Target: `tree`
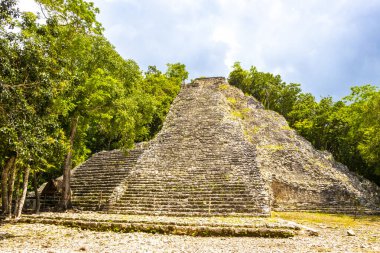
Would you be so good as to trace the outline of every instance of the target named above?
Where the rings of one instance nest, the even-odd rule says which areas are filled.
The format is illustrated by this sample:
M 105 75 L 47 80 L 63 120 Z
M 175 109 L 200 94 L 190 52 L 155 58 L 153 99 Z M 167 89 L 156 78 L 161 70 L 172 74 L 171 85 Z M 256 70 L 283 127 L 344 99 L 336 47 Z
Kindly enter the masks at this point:
M 174 80 L 183 84 L 187 79 L 189 74 L 186 70 L 186 68 L 184 64 L 178 63 L 172 64 L 168 63 L 170 64 L 167 64 L 167 70 L 165 74 L 167 78 Z
M 149 123 L 149 138 L 153 137 L 161 128 L 166 115 L 168 112 L 171 104 L 178 93 L 180 89 L 181 83 L 188 78 L 188 73 L 185 69 L 184 65 L 178 63 L 174 64 L 168 64 L 167 72 L 163 73 L 154 66 L 149 66 L 144 79 L 142 87 L 143 87 L 143 93 L 149 96 L 153 104 L 152 117 L 151 121 Z
M 15 6 L 15 1 L 1 2 L 2 24 L 0 32 L 0 110 L 1 114 L 0 119 L 0 140 L 1 146 L 0 150 L 3 168 L 2 173 L 2 187 L 3 211 L 10 216 L 12 212 L 13 193 L 18 190 L 15 186 L 15 178 L 21 174 L 28 175 L 30 168 L 29 164 L 37 160 L 48 162 L 49 158 L 45 157 L 44 152 L 37 152 L 48 137 L 49 133 L 55 132 L 55 128 L 51 128 L 52 119 L 47 112 L 48 105 L 52 102 L 53 89 L 49 74 L 51 70 L 51 61 L 46 57 L 42 41 L 32 35 L 39 32 L 36 22 L 37 16 L 31 13 L 20 13 Z M 18 204 L 22 209 L 24 198 L 20 198 Z M 28 183 L 28 177 L 23 177 L 26 186 Z M 22 194 L 26 194 L 26 187 Z M 6 11 L 5 7 L 12 9 Z M 38 165 L 43 167 L 43 163 Z
M 230 84 L 239 88 L 245 93 L 252 95 L 256 98 L 268 109 L 274 110 L 286 116 L 291 111 L 294 104 L 297 101 L 299 93 L 301 92 L 300 85 L 292 83 L 288 84 L 282 81 L 281 76 L 269 73 L 259 72 L 256 67 L 251 67 L 249 71 L 243 69 L 238 61 L 233 66 L 233 71 L 229 75 L 228 80 Z
M 103 35 L 101 25 L 96 19 L 97 9 L 90 3 L 80 0 L 38 0 L 43 16 L 43 20 L 36 14 L 29 12 L 22 13 L 17 9 L 16 1 L 1 1 L 0 57 L 0 153 L 2 200 L 2 209 L 6 214 L 20 216 L 29 184 L 29 175 L 33 175 L 33 184 L 38 197 L 37 186 L 45 180 L 57 177 L 63 173 L 63 196 L 61 205 L 63 209 L 69 207 L 70 191 L 70 172 L 72 167 L 84 161 L 91 153 L 105 149 L 121 148 L 125 150 L 131 148 L 136 141 L 150 140 L 160 128 L 171 103 L 178 92 L 181 84 L 189 77 L 184 65 L 179 63 L 169 64 L 167 70 L 164 74 L 152 66 L 144 76 L 135 61 L 123 59 Z M 15 194 L 17 202 L 16 209 L 12 210 L 12 202 Z
M 379 134 L 380 128 L 379 120 L 380 116 L 380 92 L 377 87 L 370 85 L 351 87 L 351 94 L 343 99 L 348 105 L 344 112 L 347 116 L 347 121 L 350 127 L 349 132 L 349 140 L 355 146 L 354 153 L 357 158 L 360 168 L 359 172 L 369 178 L 371 178 L 380 184 L 380 150 L 379 152 L 380 140 Z

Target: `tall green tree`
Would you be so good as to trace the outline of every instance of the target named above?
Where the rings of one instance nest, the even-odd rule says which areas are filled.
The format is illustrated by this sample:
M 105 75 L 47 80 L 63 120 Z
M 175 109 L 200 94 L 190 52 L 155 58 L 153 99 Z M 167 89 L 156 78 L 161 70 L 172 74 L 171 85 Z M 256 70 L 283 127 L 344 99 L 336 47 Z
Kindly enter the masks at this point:
M 12 207 L 13 193 L 19 189 L 14 189 L 16 175 L 22 174 L 28 175 L 31 169 L 35 169 L 34 164 L 40 168 L 50 166 L 55 160 L 48 156 L 48 151 L 51 147 L 48 140 L 53 136 L 57 137 L 57 143 L 64 145 L 60 140 L 62 136 L 54 119 L 49 113 L 47 109 L 52 102 L 55 90 L 51 77 L 51 59 L 47 58 L 45 48 L 41 40 L 33 35 L 39 32 L 36 22 L 37 16 L 31 13 L 20 13 L 16 6 L 16 1 L 2 2 L 1 9 L 2 17 L 0 35 L 0 109 L 1 113 L 0 122 L 1 163 L 3 167 L 2 174 L 2 204 L 3 212 L 12 215 Z M 22 208 L 26 193 L 26 189 L 24 186 L 18 206 Z M 24 176 L 26 186 L 28 177 Z M 20 215 L 18 209 L 15 215 Z
M 300 85 L 295 83 L 287 84 L 281 80 L 281 76 L 258 71 L 257 68 L 252 66 L 249 71 L 242 68 L 239 62 L 237 62 L 233 65 L 233 69 L 228 78 L 229 83 L 241 89 L 242 91 L 255 97 L 267 108 L 278 112 L 286 116 L 290 113 L 295 102 L 296 102 L 301 91 Z

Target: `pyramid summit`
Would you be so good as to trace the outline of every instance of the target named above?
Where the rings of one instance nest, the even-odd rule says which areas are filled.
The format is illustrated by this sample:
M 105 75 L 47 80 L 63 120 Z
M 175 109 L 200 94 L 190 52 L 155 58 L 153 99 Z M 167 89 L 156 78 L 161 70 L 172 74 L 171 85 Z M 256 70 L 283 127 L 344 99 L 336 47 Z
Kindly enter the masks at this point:
M 119 150 L 99 152 L 72 171 L 72 203 L 74 207 L 86 210 L 95 210 L 131 214 L 200 215 L 227 215 L 268 216 L 271 210 L 292 210 L 342 212 L 352 212 L 359 207 L 366 211 L 379 212 L 380 196 L 379 187 L 367 180 L 351 172 L 342 164 L 335 162 L 330 153 L 315 150 L 310 143 L 289 127 L 285 119 L 276 112 L 265 109 L 255 98 L 245 95 L 238 89 L 229 85 L 223 77 L 197 78 L 192 83 L 183 85 L 168 114 L 161 131 L 150 142 L 137 144 L 135 148 L 126 154 Z

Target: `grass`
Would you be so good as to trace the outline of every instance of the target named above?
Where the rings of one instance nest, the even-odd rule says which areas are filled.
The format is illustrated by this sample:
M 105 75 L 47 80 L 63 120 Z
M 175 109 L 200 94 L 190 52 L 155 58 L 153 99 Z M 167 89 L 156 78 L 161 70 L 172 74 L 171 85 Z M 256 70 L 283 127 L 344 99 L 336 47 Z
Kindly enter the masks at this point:
M 272 217 L 283 218 L 281 219 L 291 220 L 300 223 L 306 223 L 321 224 L 331 226 L 336 226 L 348 228 L 349 227 L 354 227 L 364 225 L 368 226 L 375 225 L 380 226 L 380 216 L 373 215 L 357 216 L 341 214 L 312 213 L 308 212 L 272 212 Z

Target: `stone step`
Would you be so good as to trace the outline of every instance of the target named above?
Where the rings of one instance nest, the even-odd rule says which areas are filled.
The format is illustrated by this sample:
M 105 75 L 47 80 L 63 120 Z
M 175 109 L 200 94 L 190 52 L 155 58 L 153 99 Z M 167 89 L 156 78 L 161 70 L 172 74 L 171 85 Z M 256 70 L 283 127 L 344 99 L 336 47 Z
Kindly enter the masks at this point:
M 101 168 L 98 170 L 89 170 L 77 171 L 72 175 L 76 177 L 78 176 L 85 177 L 93 175 L 104 175 L 108 174 L 109 176 L 113 175 L 108 173 L 111 173 L 124 174 L 129 172 L 129 170 L 125 168 L 119 168 L 113 169 Z
M 84 176 L 88 174 L 86 173 L 103 174 L 109 172 L 128 172 L 129 170 L 130 169 L 123 165 L 119 165 L 121 166 L 102 166 L 92 167 L 87 167 L 82 169 L 78 169 L 72 174 L 75 175 L 79 175 Z
M 235 177 L 239 176 L 246 177 L 247 170 L 243 169 L 243 170 L 232 169 L 228 166 L 222 167 L 224 166 L 219 166 L 216 168 L 209 168 L 205 164 L 204 167 L 196 169 L 189 169 L 185 167 L 178 166 L 175 168 L 170 168 L 170 173 L 166 170 L 156 170 L 152 171 L 151 168 L 143 168 L 139 171 L 131 175 L 140 177 L 139 178 L 143 177 L 147 178 L 151 178 L 153 176 L 180 176 L 192 176 L 203 175 L 207 176 L 224 175 L 233 172 Z M 175 174 L 171 173 L 175 172 Z
M 125 177 L 125 175 L 128 175 L 129 171 L 130 170 L 109 170 L 103 169 L 100 171 L 95 171 L 97 172 L 89 171 L 85 171 L 78 173 L 74 173 L 73 176 L 73 180 L 89 178 L 95 178 L 95 179 L 99 177 L 106 178 L 113 178 L 113 174 L 114 175 L 117 177 Z
M 84 194 L 75 194 L 75 192 L 72 196 L 73 199 L 80 198 L 99 198 L 100 196 L 105 199 L 108 199 L 111 195 L 112 192 L 88 192 Z
M 128 206 L 132 207 L 137 206 L 147 206 L 151 207 L 155 206 L 168 207 L 177 206 L 181 207 L 192 206 L 206 207 L 211 206 L 226 206 L 230 207 L 237 206 L 248 206 L 253 205 L 249 201 L 239 200 L 233 201 L 215 200 L 209 201 L 211 200 L 204 200 L 200 199 L 191 201 L 182 201 L 174 199 L 158 199 L 149 202 L 145 200 L 125 201 L 121 201 L 114 204 L 114 206 Z M 100 200 L 92 199 L 94 200 L 88 200 L 88 202 L 95 202 Z
M 112 187 L 110 186 L 115 187 L 115 186 L 120 184 L 120 179 L 118 182 L 117 180 L 113 181 L 109 181 L 103 182 L 103 181 L 85 180 L 87 181 L 77 182 L 77 181 L 72 184 L 71 183 L 71 188 L 87 188 L 88 186 L 95 187 L 99 186 L 100 187 L 104 187 L 102 186 L 108 187 L 106 186 Z
M 165 188 L 171 188 L 176 187 L 174 188 L 188 189 L 200 187 L 207 187 L 210 189 L 229 188 L 238 189 L 236 188 L 243 189 L 247 189 L 247 185 L 245 184 L 229 184 L 221 182 L 212 182 L 208 181 L 200 182 L 187 182 L 189 183 L 181 182 L 167 182 L 163 181 L 155 183 L 132 183 L 128 181 L 127 180 L 124 184 L 130 186 L 127 188 L 133 188 L 137 189 L 142 188 L 158 188 L 156 187 Z
M 140 196 L 129 195 L 127 196 L 123 195 L 117 199 L 121 201 L 148 201 L 146 202 L 152 201 L 167 200 L 165 199 L 176 201 L 211 201 L 215 200 L 234 201 L 245 200 L 245 201 L 254 199 L 253 198 L 253 196 L 248 194 L 237 195 L 215 194 L 209 194 L 205 193 L 207 194 L 200 194 L 194 195 L 190 194 L 184 195 L 172 194 L 148 195 L 138 195 Z
M 146 211 L 164 211 L 173 212 L 177 211 L 186 212 L 208 212 L 212 211 L 217 212 L 221 212 L 226 211 L 231 212 L 231 210 L 247 212 L 250 212 L 257 209 L 257 206 L 253 204 L 239 203 L 235 203 L 227 204 L 222 202 L 218 203 L 209 205 L 205 205 L 197 203 L 185 205 L 173 204 L 169 205 L 169 204 L 164 205 L 154 204 L 133 204 L 123 203 L 123 205 L 112 205 L 109 209 L 116 210 L 123 210 Z M 108 203 L 105 201 L 73 201 L 73 206 L 79 206 L 83 208 L 92 208 L 102 206 L 107 207 Z
M 200 185 L 201 184 L 221 184 L 238 185 L 242 185 L 253 184 L 257 182 L 262 182 L 260 181 L 256 181 L 248 179 L 231 179 L 224 176 L 216 177 L 190 177 L 192 176 L 186 177 L 157 177 L 153 176 L 149 179 L 145 178 L 136 178 L 132 177 L 128 172 L 128 177 L 126 182 L 132 184 L 154 184 L 158 185 L 164 182 L 169 184 L 171 183 L 173 184 L 178 183 L 187 185 L 190 184 L 197 184 L 198 181 Z
M 123 197 L 130 198 L 144 198 L 142 197 L 151 198 L 156 198 L 170 195 L 170 197 L 183 198 L 188 198 L 190 197 L 195 198 L 201 196 L 209 198 L 231 197 L 242 198 L 249 196 L 253 196 L 247 191 L 242 193 L 238 195 L 234 193 L 228 192 L 221 192 L 215 193 L 208 191 L 199 191 L 195 193 L 193 192 L 161 192 L 154 194 L 150 192 L 145 192 L 133 193 L 127 192 L 122 195 Z
M 206 182 L 193 182 L 186 184 L 183 182 L 166 182 L 164 181 L 156 183 L 130 183 L 128 181 L 124 184 L 129 186 L 129 188 L 139 189 L 144 188 L 142 189 L 149 188 L 156 188 L 158 187 L 164 189 L 164 188 L 187 189 L 205 188 L 206 187 L 209 189 L 219 189 L 223 188 L 228 189 L 248 189 L 247 185 L 243 184 L 229 184 L 221 182 L 222 183 Z M 91 179 L 93 178 L 82 179 L 80 182 L 78 179 L 72 182 L 71 186 L 78 186 L 91 184 L 92 185 L 106 185 L 109 183 L 114 183 L 121 179 L 121 177 L 111 179 L 109 178 L 104 178 Z
M 120 180 L 124 179 L 121 177 L 117 177 L 119 178 L 113 178 L 112 180 L 108 178 L 104 180 L 96 180 L 88 179 L 76 180 L 71 183 L 71 187 L 79 187 L 91 185 L 106 185 L 104 186 L 111 185 L 120 184 Z
M 223 198 L 212 198 L 214 199 L 206 198 L 201 198 L 183 199 L 171 198 L 165 197 L 167 198 L 157 198 L 149 201 L 148 197 L 144 199 L 143 198 L 137 199 L 139 198 L 131 199 L 118 199 L 117 203 L 121 205 L 125 203 L 132 204 L 147 203 L 151 203 L 164 204 L 162 205 L 173 203 L 194 204 L 206 204 L 229 203 L 245 203 L 249 204 L 252 199 L 252 198 L 229 199 Z
M 200 178 L 192 177 L 192 180 L 188 180 L 185 178 L 178 177 L 174 178 L 155 178 L 153 177 L 149 179 L 145 179 L 141 178 L 137 179 L 128 178 L 127 183 L 134 184 L 148 184 L 159 185 L 163 183 L 161 182 L 165 182 L 169 184 L 172 183 L 172 184 L 179 183 L 183 184 L 186 183 L 186 185 L 191 183 L 198 184 L 215 184 L 220 185 L 218 184 L 237 185 L 246 185 L 246 181 L 248 180 L 241 180 L 235 179 L 232 181 L 225 178 L 227 177 L 222 176 L 221 177 L 211 178 Z M 194 183 L 195 178 L 196 180 Z
M 208 211 L 193 209 L 189 209 L 184 211 L 180 210 L 165 211 L 161 210 L 135 210 L 126 208 L 120 209 L 113 208 L 111 209 L 104 209 L 109 213 L 123 214 L 132 215 L 149 215 L 172 216 L 201 216 L 199 217 L 206 216 L 230 216 L 228 217 L 235 216 L 241 217 L 248 216 L 246 217 L 259 216 L 264 215 L 258 210 L 251 210 L 247 212 L 240 212 L 242 211 L 237 212 L 228 210 L 228 211 L 223 210 L 213 211 Z
M 76 169 L 74 174 L 77 173 L 90 172 L 94 172 L 94 173 L 99 171 L 100 172 L 103 170 L 126 170 L 130 169 L 130 165 L 129 167 L 125 162 L 118 164 L 104 164 L 104 161 L 103 164 L 92 164 L 84 166 L 80 168 Z
M 180 201 L 176 201 L 175 199 L 169 200 L 171 199 L 162 199 L 164 200 L 146 201 L 120 201 L 115 204 L 115 206 L 138 206 L 142 205 L 155 206 L 194 206 L 205 207 L 217 205 L 222 205 L 231 206 L 231 207 L 240 205 L 241 206 L 245 206 L 250 205 L 251 201 L 249 200 L 245 201 L 243 200 L 235 201 L 215 200 L 211 201 L 207 200 L 187 201 L 188 202 Z
M 130 203 L 126 202 L 119 204 L 111 205 L 112 209 L 133 209 L 137 210 L 144 209 L 149 209 L 153 210 L 158 209 L 164 210 L 163 209 L 173 210 L 186 209 L 195 209 L 193 208 L 205 210 L 214 209 L 236 209 L 234 210 L 243 209 L 251 209 L 257 206 L 252 204 L 247 204 L 247 202 L 239 202 L 227 203 L 223 201 L 218 202 L 206 203 L 201 202 L 197 202 L 184 204 L 172 202 L 164 202 L 142 203 Z M 109 206 L 108 201 L 100 199 L 98 200 L 72 200 L 73 205 L 84 206 L 100 206 L 98 205 Z
M 86 185 L 84 185 L 81 187 L 72 187 L 72 191 L 77 190 L 77 192 L 84 191 L 88 191 L 95 190 L 95 191 L 107 189 L 108 190 L 112 190 L 114 189 L 116 185 L 106 184 L 108 185 L 99 185 L 95 183 L 88 185 L 90 187 L 86 187 Z
M 86 166 L 82 166 L 77 169 L 86 167 L 92 169 L 92 168 L 103 167 L 114 167 L 125 166 L 129 166 L 131 162 L 135 162 L 137 160 L 135 159 L 126 159 L 115 161 L 111 162 L 113 161 L 108 162 L 108 159 L 107 158 L 97 161 L 89 161 L 84 164 Z M 106 160 L 106 164 L 105 162 Z
M 196 190 L 198 191 L 161 191 L 159 190 L 154 192 L 150 190 L 133 192 L 128 191 L 121 195 L 119 195 L 126 198 L 133 197 L 139 198 L 142 197 L 152 198 L 165 197 L 175 197 L 182 198 L 206 196 L 209 197 L 218 197 L 222 196 L 231 197 L 240 197 L 251 196 L 250 192 L 241 190 L 237 191 L 213 191 L 201 189 Z M 102 188 L 98 187 L 93 188 L 89 187 L 90 188 L 73 189 L 73 195 L 80 195 L 83 193 L 90 194 L 92 193 L 97 194 L 101 192 L 107 192 L 115 190 L 113 187 L 106 188 L 106 187 Z
M 107 196 L 111 195 L 114 189 L 95 190 L 92 189 L 87 191 L 83 191 L 77 192 L 73 191 L 73 196 L 79 196 L 94 195 L 98 195 L 102 194 L 103 196 Z
M 111 177 L 108 175 L 107 174 L 95 176 L 94 175 L 90 175 L 85 177 L 84 176 L 80 178 L 78 177 L 72 180 L 72 183 L 78 184 L 76 183 L 95 181 L 93 182 L 100 181 L 100 182 L 107 181 L 114 181 L 118 180 L 123 179 L 127 176 L 127 173 L 124 174 L 126 175 L 116 175 L 113 177 Z
M 241 187 L 226 187 L 210 188 L 212 187 L 206 185 L 195 187 L 180 187 L 182 186 L 174 187 L 167 187 L 163 186 L 157 187 L 145 186 L 147 187 L 141 186 L 137 187 L 133 185 L 129 185 L 129 186 L 126 193 L 133 193 L 133 194 L 141 192 L 179 192 L 188 193 L 190 192 L 195 193 L 199 191 L 202 192 L 207 192 L 214 193 L 221 192 L 242 193 L 249 191 L 248 190 L 245 186 L 245 188 Z
M 143 211 L 139 210 L 139 211 L 128 209 L 106 209 L 107 212 L 110 213 L 130 215 L 148 215 L 171 216 L 191 216 L 189 217 L 196 216 L 202 217 L 215 216 L 225 216 L 232 217 L 230 216 L 245 217 L 253 217 L 268 216 L 264 214 L 263 213 L 263 212 L 259 210 L 246 212 L 234 212 L 236 211 L 229 212 L 231 211 L 223 212 L 220 211 L 216 212 L 202 212 L 190 210 L 188 212 L 176 211 L 166 212 L 168 211 L 151 211 L 153 210 Z M 93 209 L 87 209 L 89 210 L 95 210 Z
M 256 206 L 257 205 L 250 205 L 246 203 L 242 202 L 238 203 L 232 203 L 226 204 L 226 202 L 205 203 L 199 202 L 195 203 L 183 204 L 183 205 L 170 202 L 166 203 L 167 202 L 159 203 L 139 203 L 141 204 L 131 203 L 126 202 L 121 205 L 116 205 L 112 207 L 119 208 L 124 208 L 137 209 L 141 208 L 158 209 L 169 209 L 174 210 L 182 208 L 185 209 L 190 209 L 195 208 L 204 209 L 227 208 L 235 209 L 246 208 L 252 208 Z M 84 202 L 87 203 L 100 203 L 98 202 Z
M 102 161 L 106 160 L 109 161 L 110 164 L 117 163 L 115 164 L 126 161 L 130 161 L 134 159 L 134 157 L 122 157 L 118 158 L 114 157 L 109 157 L 103 156 L 105 157 L 95 157 L 89 158 L 91 159 L 86 162 L 86 165 L 90 164 L 99 163 L 100 163 L 101 165 Z
M 110 183 L 102 185 L 94 183 L 92 184 L 90 183 L 82 185 L 76 185 L 71 187 L 71 189 L 75 192 L 86 192 L 91 190 L 95 191 L 107 189 L 115 189 L 118 184 L 118 182 L 114 182 L 116 183 Z
M 155 212 L 159 212 L 163 214 L 168 213 L 166 214 L 175 213 L 195 213 L 202 214 L 200 213 L 208 214 L 206 213 L 213 214 L 222 214 L 245 213 L 258 213 L 259 211 L 258 209 L 254 207 L 250 208 L 237 208 L 233 207 L 227 208 L 216 208 L 218 207 L 212 208 L 214 207 L 208 208 L 195 208 L 197 207 L 191 208 L 187 207 L 181 208 L 182 207 L 168 208 L 158 208 L 156 209 L 144 207 L 133 208 L 129 207 L 122 208 L 124 207 L 113 207 L 112 210 L 113 212 L 117 211 L 125 213 L 132 213 L 141 214 L 145 213 L 150 214 Z
M 150 188 L 128 189 L 125 193 L 126 196 L 130 195 L 134 196 L 135 195 L 139 196 L 142 195 L 154 196 L 162 193 L 163 194 L 169 194 L 167 193 L 176 194 L 181 193 L 182 195 L 197 194 L 249 194 L 249 193 L 248 189 L 235 189 L 231 188 L 217 189 L 212 190 L 206 187 L 203 188 L 199 187 L 200 188 L 192 189 L 183 189 L 179 190 L 173 189 L 168 189 Z
M 86 167 L 103 166 L 107 165 L 109 166 L 122 165 L 135 160 L 135 159 L 132 158 L 128 159 L 125 158 L 121 159 L 112 159 L 105 157 L 106 158 L 94 159 L 96 158 L 91 158 L 85 163 L 83 164 L 86 166 L 80 166 L 82 167 Z M 104 163 L 104 161 L 107 161 L 107 163 Z
M 87 191 L 75 192 L 73 190 L 73 195 L 74 197 L 83 196 L 99 195 L 99 197 L 102 193 L 102 196 L 106 196 L 104 197 L 111 195 L 113 191 L 113 189 L 107 189 L 109 190 L 103 189 L 105 190 L 98 190 L 100 191 L 92 190 Z
M 124 178 L 120 176 L 112 178 L 109 177 L 99 178 L 89 178 L 91 177 L 79 179 L 74 180 L 71 182 L 71 186 L 78 186 L 92 184 L 90 185 L 97 184 L 101 184 L 116 183 L 114 182 L 120 183 L 120 179 L 121 180 Z
M 173 203 L 171 202 L 178 203 L 216 203 L 220 202 L 229 203 L 233 203 L 231 202 L 238 203 L 243 202 L 248 203 L 252 200 L 252 196 L 246 195 L 245 197 L 217 196 L 219 195 L 214 196 L 208 195 L 210 196 L 188 196 L 184 197 L 182 196 L 164 195 L 159 197 L 141 196 L 137 197 L 137 196 L 126 198 L 118 198 L 118 203 L 149 203 L 155 202 L 158 203 Z M 100 194 L 92 194 L 91 193 L 84 195 L 73 195 L 73 200 L 78 201 L 96 200 L 103 199 L 107 199 L 108 196 Z
M 150 195 L 152 194 L 140 195 L 122 195 L 118 197 L 118 200 L 123 201 L 132 201 L 136 200 L 141 201 L 150 201 L 162 199 L 188 200 L 199 199 L 203 201 L 208 201 L 216 199 L 221 199 L 227 201 L 235 201 L 241 199 L 248 201 L 253 200 L 253 197 L 247 193 L 239 195 L 214 194 L 208 193 L 194 195 L 188 194 L 184 195 L 172 194 L 168 194 Z M 101 196 L 104 198 L 110 198 L 112 191 L 106 192 L 99 192 L 91 191 L 83 194 L 74 193 L 72 198 L 97 198 Z
M 80 194 L 92 192 L 112 192 L 115 188 L 117 186 L 92 186 L 94 187 L 90 187 L 74 188 L 73 186 L 72 190 L 74 194 Z

